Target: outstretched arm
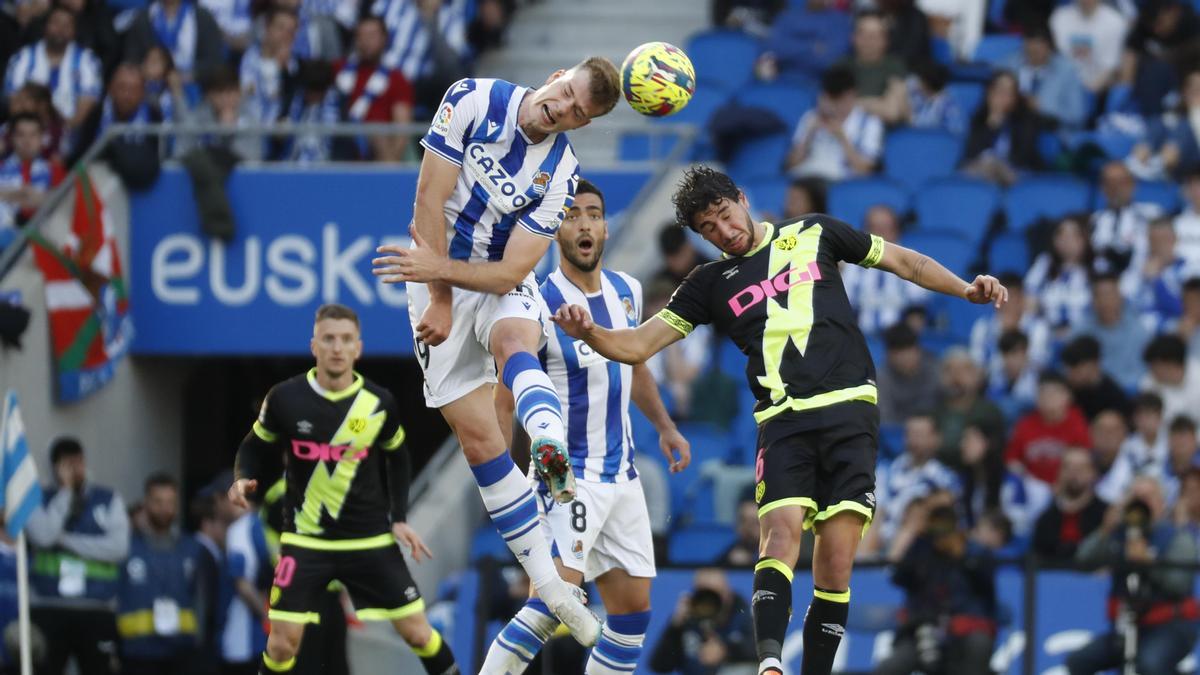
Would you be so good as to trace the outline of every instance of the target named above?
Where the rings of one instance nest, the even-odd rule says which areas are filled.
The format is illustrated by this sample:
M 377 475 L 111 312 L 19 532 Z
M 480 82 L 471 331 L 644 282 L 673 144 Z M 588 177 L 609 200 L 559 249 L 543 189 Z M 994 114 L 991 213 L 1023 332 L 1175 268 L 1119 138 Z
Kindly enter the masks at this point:
M 926 255 L 896 244 L 888 243 L 885 247 L 878 267 L 929 290 L 964 299 L 976 304 L 985 304 L 991 302 L 998 308 L 1008 300 L 1008 290 L 994 277 L 987 275 L 979 275 L 970 283 L 964 281 L 937 261 Z
M 682 338 L 682 334 L 662 320 L 652 316 L 636 328 L 615 330 L 601 327 L 593 323 L 587 310 L 577 305 L 563 305 L 551 319 L 571 337 L 582 340 L 602 355 L 610 360 L 636 365 L 641 363 L 670 344 Z
M 660 396 L 657 385 L 645 362 L 633 366 L 631 399 L 654 426 L 660 437 L 660 449 L 666 457 L 671 473 L 676 473 L 686 468 L 690 462 L 690 444 L 679 432 L 674 422 L 669 416 Z

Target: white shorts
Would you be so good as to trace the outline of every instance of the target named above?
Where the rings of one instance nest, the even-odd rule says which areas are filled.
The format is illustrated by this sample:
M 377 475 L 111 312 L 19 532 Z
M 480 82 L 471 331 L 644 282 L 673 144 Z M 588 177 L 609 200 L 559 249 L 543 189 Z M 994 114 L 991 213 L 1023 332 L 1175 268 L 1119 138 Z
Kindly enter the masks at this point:
M 548 310 L 541 296 L 534 276 L 531 272 L 518 287 L 506 294 L 500 295 L 454 288 L 452 292 L 452 324 L 449 336 L 442 344 L 430 348 L 416 338 L 416 327 L 430 299 L 426 284 L 408 283 L 409 315 L 414 337 L 414 351 L 424 373 L 424 395 L 428 407 L 439 408 L 461 398 L 482 385 L 497 382 L 495 362 L 490 352 L 490 334 L 497 321 L 508 318 L 522 318 L 537 322 L 542 328 L 538 349 L 544 346 L 549 334 Z
M 619 483 L 601 483 L 576 480 L 576 500 L 566 504 L 555 503 L 549 495 L 540 493 L 539 508 L 545 536 L 566 567 L 583 573 L 587 582 L 615 568 L 624 569 L 630 576 L 652 578 L 656 576 L 650 521 L 640 479 L 636 478 L 631 481 Z

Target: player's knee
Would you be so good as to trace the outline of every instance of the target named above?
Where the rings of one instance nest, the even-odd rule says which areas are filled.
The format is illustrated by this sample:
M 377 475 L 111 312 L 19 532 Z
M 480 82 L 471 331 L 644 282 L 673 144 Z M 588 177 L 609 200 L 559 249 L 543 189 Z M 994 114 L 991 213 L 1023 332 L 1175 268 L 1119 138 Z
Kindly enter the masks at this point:
M 267 640 L 267 653 L 274 661 L 287 661 L 298 653 L 300 641 L 303 631 L 303 626 L 298 626 L 299 630 L 293 630 L 291 625 L 276 623 L 272 628 Z M 287 626 L 281 628 L 281 624 Z
M 404 641 L 412 647 L 420 649 L 427 645 L 432 636 L 432 628 L 422 614 L 393 622 L 394 628 Z
M 782 560 L 787 560 L 798 555 L 800 540 L 803 530 L 801 517 L 800 522 L 793 522 L 781 514 L 769 513 L 761 518 L 761 554 L 766 557 L 770 557 Z

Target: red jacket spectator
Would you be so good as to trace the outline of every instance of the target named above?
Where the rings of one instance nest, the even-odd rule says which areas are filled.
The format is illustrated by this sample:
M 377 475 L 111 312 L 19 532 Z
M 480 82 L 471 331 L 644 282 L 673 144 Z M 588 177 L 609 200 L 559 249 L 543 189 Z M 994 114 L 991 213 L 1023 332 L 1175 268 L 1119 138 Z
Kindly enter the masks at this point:
M 1047 373 L 1039 379 L 1037 407 L 1018 421 L 1006 449 L 1005 458 L 1007 463 L 1020 465 L 1029 474 L 1049 484 L 1056 483 L 1063 455 L 1068 448 L 1075 447 L 1088 448 L 1092 445 L 1086 418 L 1072 403 L 1070 390 L 1061 376 L 1055 373 Z
M 388 34 L 382 21 L 376 16 L 367 16 L 360 20 L 356 28 L 353 55 L 338 63 L 335 84 L 340 100 L 340 112 L 344 121 L 361 122 L 403 123 L 412 121 L 413 88 L 398 68 L 388 66 L 382 62 Z M 391 136 L 372 136 L 369 143 L 371 156 L 378 161 L 401 161 L 408 141 L 406 135 Z

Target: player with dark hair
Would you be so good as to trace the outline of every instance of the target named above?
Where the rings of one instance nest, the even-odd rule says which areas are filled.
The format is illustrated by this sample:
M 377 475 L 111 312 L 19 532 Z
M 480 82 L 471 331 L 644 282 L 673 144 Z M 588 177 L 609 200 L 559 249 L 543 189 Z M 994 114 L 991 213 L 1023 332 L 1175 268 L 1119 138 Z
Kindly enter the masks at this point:
M 753 414 L 759 425 L 756 496 L 761 527 L 760 559 L 755 568 L 753 608 L 760 674 L 782 674 L 781 652 L 791 612 L 792 580 L 803 530 L 812 527 L 817 535 L 813 560 L 814 596 L 804 623 L 803 675 L 828 674 L 846 625 L 852 565 L 859 540 L 873 516 L 878 427 L 874 366 L 839 277 L 839 261 L 884 269 L 925 288 L 980 304 L 1005 302 L 1008 293 L 994 277 L 981 275 L 968 283 L 927 256 L 861 232 L 832 217 L 815 213 L 777 224 L 752 220 L 745 195 L 728 176 L 703 166 L 687 171 L 674 196 L 677 219 L 726 253 L 725 258 L 696 268 L 676 291 L 667 307 L 636 328 L 615 330 L 597 326 L 583 306 L 561 306 L 554 320 L 566 334 L 584 341 L 604 357 L 626 363 L 638 363 L 690 333 L 696 324 L 712 323 L 749 357 L 747 378 L 758 403 Z
M 317 310 L 311 347 L 317 367 L 274 386 L 264 400 L 259 417 L 237 451 L 234 483 L 229 490 L 229 500 L 243 507 L 264 476 L 263 463 L 284 452 L 286 484 L 280 554 L 269 599 L 271 630 L 259 671 L 263 674 L 292 672 L 305 625 L 316 620 L 316 597 L 336 578 L 347 588 L 359 619 L 389 621 L 420 658 L 428 674 L 456 675 L 459 671 L 451 651 L 425 617 L 424 606 L 397 542 L 411 549 L 415 562 L 432 555 L 420 537 L 405 522 L 411 468 L 393 395 L 353 370 L 362 352 L 359 319 L 349 307 L 328 303 Z

